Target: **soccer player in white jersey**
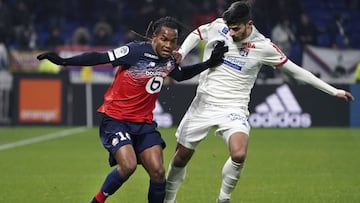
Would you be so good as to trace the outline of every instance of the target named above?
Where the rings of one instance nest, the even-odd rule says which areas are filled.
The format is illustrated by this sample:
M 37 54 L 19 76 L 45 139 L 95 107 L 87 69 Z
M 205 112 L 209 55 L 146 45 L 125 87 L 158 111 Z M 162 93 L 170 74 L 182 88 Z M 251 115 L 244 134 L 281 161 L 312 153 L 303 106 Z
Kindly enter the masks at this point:
M 348 101 L 355 99 L 349 92 L 335 88 L 324 82 L 306 70 L 298 66 L 288 59 L 276 45 L 259 33 L 252 23 L 250 5 L 245 2 L 239 1 L 234 3 L 223 13 L 223 17 L 201 26 L 188 35 L 178 52 L 179 63 L 202 39 L 206 41 L 204 60 L 208 58 L 215 43 L 220 40 L 225 42 L 229 49 L 224 58 L 224 63 L 201 73 L 196 95 L 176 131 L 177 143 L 176 151 L 170 163 L 167 176 L 166 195 L 164 203 L 175 203 L 176 194 L 186 174 L 186 167 L 197 146 L 206 136 L 211 127 L 217 127 L 215 134 L 221 137 L 227 142 L 230 156 L 222 168 L 222 182 L 220 191 L 216 201 L 220 203 L 228 203 L 232 193 L 240 177 L 245 162 L 250 128 L 248 121 L 248 105 L 250 98 L 250 93 L 261 66 L 265 64 L 287 72 L 296 79 L 309 84 L 331 95 Z

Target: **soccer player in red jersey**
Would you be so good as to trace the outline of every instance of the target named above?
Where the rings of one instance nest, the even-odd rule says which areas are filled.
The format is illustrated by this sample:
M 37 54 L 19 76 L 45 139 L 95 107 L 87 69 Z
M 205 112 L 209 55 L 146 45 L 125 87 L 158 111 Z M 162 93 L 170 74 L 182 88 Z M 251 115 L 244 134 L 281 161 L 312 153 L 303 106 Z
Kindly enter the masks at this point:
M 97 52 L 89 52 L 69 58 L 62 58 L 58 54 L 51 52 L 40 54 L 38 60 L 47 59 L 56 64 L 65 66 L 69 65 L 88 66 L 109 63 L 119 67 L 112 84 L 104 95 L 104 101 L 98 110 L 103 116 L 100 126 L 100 138 L 104 146 L 109 152 L 109 165 L 117 167 L 108 174 L 100 190 L 93 199 L 94 203 L 102 203 L 120 187 L 135 171 L 138 163 L 142 165 L 150 176 L 150 183 L 148 193 L 148 203 L 162 203 L 165 195 L 165 169 L 163 165 L 163 149 L 166 145 L 157 129 L 157 124 L 153 120 L 153 110 L 165 77 L 169 76 L 178 81 L 186 80 L 207 69 L 223 62 L 223 55 L 228 49 L 222 41 L 216 44 L 209 60 L 195 65 L 180 67 L 172 55 L 173 51 L 177 48 L 178 32 L 180 31 L 178 21 L 170 17 L 159 18 L 153 25 L 153 34 L 151 42 L 132 42 L 116 49 L 101 53 Z

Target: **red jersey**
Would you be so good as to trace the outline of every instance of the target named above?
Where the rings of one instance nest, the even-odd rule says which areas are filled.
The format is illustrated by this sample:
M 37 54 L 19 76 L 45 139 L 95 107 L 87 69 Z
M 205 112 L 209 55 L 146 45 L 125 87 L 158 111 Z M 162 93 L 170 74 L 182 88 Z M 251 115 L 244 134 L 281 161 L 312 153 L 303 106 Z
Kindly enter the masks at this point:
M 173 58 L 161 58 L 157 56 L 152 47 L 151 43 L 143 42 L 141 43 L 131 43 L 108 52 L 108 56 L 114 67 L 115 66 L 119 66 L 112 85 L 110 86 L 104 96 L 104 102 L 98 109 L 98 111 L 116 119 L 134 122 L 142 122 L 151 123 L 153 120 L 153 111 L 165 78 L 173 69 L 177 67 Z

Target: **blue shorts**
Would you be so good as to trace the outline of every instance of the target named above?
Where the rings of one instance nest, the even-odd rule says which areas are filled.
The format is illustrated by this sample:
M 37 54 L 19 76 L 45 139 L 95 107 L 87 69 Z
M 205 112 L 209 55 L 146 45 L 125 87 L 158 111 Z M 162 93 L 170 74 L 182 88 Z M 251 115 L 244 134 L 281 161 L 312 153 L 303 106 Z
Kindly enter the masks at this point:
M 129 144 L 133 145 L 136 155 L 139 155 L 142 151 L 155 145 L 161 145 L 163 149 L 166 147 L 165 143 L 157 129 L 157 122 L 150 123 L 140 123 L 117 120 L 106 115 L 103 115 L 99 130 L 100 136 L 101 141 L 103 145 L 109 152 L 109 162 L 110 166 L 114 166 L 118 164 L 117 163 L 114 156 L 117 150 L 121 147 L 125 145 Z

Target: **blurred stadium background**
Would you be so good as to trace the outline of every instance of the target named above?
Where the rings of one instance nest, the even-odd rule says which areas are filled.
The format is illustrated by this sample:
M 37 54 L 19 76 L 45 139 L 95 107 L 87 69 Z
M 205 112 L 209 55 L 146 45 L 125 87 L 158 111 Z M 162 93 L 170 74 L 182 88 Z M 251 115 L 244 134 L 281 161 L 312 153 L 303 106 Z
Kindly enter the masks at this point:
M 114 69 L 109 66 L 81 67 L 70 67 L 66 69 L 36 60 L 37 55 L 45 51 L 57 51 L 63 56 L 69 56 L 86 51 L 100 51 L 115 48 L 133 40 L 144 40 L 135 33 L 145 36 L 149 23 L 162 16 L 170 15 L 176 17 L 185 25 L 180 42 L 192 29 L 217 17 L 234 1 L 226 0 L 201 1 L 149 0 L 74 0 L 52 1 L 26 0 L 0 0 L 0 153 L 1 189 L 0 202 L 86 202 L 97 189 L 108 169 L 106 165 L 106 154 L 97 138 L 97 126 L 99 119 L 96 109 L 101 104 L 104 92 L 112 81 Z M 360 87 L 360 55 L 360 0 L 337 0 L 251 0 L 256 28 L 280 46 L 289 58 L 334 86 L 351 91 L 357 100 L 349 103 L 330 96 L 304 84 L 299 84 L 278 71 L 273 71 L 268 67 L 263 67 L 256 82 L 249 107 L 251 113 L 250 122 L 253 128 L 247 168 L 234 197 L 237 202 L 359 202 L 360 177 L 357 171 L 359 167 Z M 179 202 L 212 202 L 217 192 L 220 168 L 227 155 L 226 146 L 213 136 L 208 137 L 188 171 L 194 179 L 185 180 Z M 168 144 L 164 154 L 166 167 L 175 146 L 174 131 L 195 93 L 197 83 L 196 78 L 180 83 L 168 80 L 163 89 L 154 112 L 161 131 Z M 138 192 L 146 194 L 146 174 L 140 169 L 125 189 L 109 202 L 146 202 Z M 200 45 L 186 58 L 184 63 L 195 63 L 201 60 L 202 46 Z M 211 169 L 201 169 L 212 163 Z
M 84 125 L 92 126 L 98 122 L 98 116 L 95 111 L 102 101 L 102 94 L 112 81 L 114 69 L 107 65 L 91 67 L 69 67 L 63 69 L 45 61 L 39 62 L 35 57 L 40 53 L 46 51 L 57 51 L 62 56 L 70 56 L 86 51 L 100 51 L 115 48 L 133 40 L 145 40 L 138 35 L 146 36 L 149 23 L 162 16 L 170 15 L 178 18 L 184 25 L 180 42 L 193 29 L 218 17 L 234 1 L 226 0 L 203 1 L 145 0 L 127 1 L 105 0 L 80 0 L 48 1 L 26 0 L 0 0 L 0 126 L 30 125 L 39 124 L 79 126 Z M 350 91 L 359 98 L 359 80 L 355 70 L 360 71 L 360 21 L 360 3 L 356 0 L 337 1 L 333 0 L 305 1 L 287 0 L 266 1 L 262 0 L 251 0 L 255 24 L 262 33 L 273 40 L 292 60 L 315 74 L 327 82 Z M 250 108 L 253 127 L 280 127 L 345 126 L 360 127 L 359 102 L 345 103 L 292 80 L 285 75 L 264 65 L 257 79 Z M 197 83 L 196 78 L 180 83 L 168 80 L 155 111 L 157 120 L 161 127 L 176 126 L 193 96 L 185 92 L 194 92 Z M 202 45 L 198 45 L 183 63 L 195 63 L 201 60 Z M 275 100 L 285 100 L 293 94 L 295 107 L 290 107 L 285 104 L 277 105 Z M 181 103 L 177 103 L 175 98 L 187 98 Z

